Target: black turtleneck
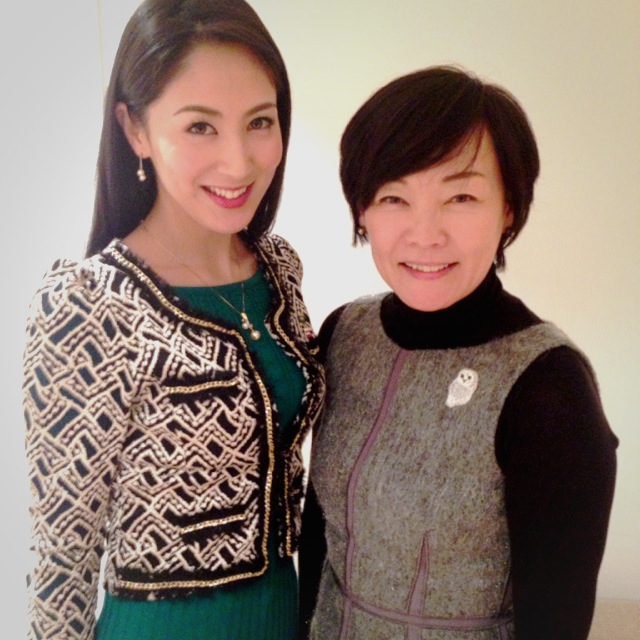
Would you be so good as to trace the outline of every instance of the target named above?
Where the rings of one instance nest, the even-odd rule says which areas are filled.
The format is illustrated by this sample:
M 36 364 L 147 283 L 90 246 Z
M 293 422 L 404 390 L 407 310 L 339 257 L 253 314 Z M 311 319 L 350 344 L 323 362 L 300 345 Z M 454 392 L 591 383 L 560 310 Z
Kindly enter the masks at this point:
M 507 397 L 496 428 L 495 445 L 496 458 L 505 478 L 505 501 L 510 535 L 516 640 L 586 640 L 592 617 L 597 577 L 604 549 L 615 481 L 617 440 L 605 417 L 592 371 L 581 355 L 571 348 L 562 346 L 543 354 L 522 374 Z M 469 347 L 511 334 L 542 321 L 518 299 L 506 292 L 493 269 L 473 293 L 447 309 L 434 312 L 420 312 L 408 307 L 392 292 L 382 300 L 380 319 L 387 337 L 406 350 Z M 322 523 L 310 478 L 300 557 L 301 605 L 303 619 L 308 618 L 324 550 L 318 529 Z M 324 354 L 344 306 L 329 314 L 319 333 Z
M 491 340 L 526 328 L 542 321 L 523 305 L 521 301 L 505 292 L 493 268 L 478 288 L 467 297 L 448 308 L 433 312 L 423 312 L 414 310 L 406 305 L 394 294 L 390 294 L 383 300 L 381 310 L 381 321 L 386 334 L 399 346 L 409 350 L 466 347 L 485 343 Z

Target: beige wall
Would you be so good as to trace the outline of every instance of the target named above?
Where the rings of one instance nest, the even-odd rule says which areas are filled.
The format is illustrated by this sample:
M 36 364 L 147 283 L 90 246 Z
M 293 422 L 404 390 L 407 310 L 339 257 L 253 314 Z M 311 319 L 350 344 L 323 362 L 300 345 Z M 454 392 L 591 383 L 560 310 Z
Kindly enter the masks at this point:
M 285 194 L 276 229 L 293 242 L 306 264 L 305 293 L 316 328 L 331 309 L 355 296 L 383 288 L 365 249 L 351 249 L 348 217 L 337 178 L 337 147 L 341 130 L 359 104 L 379 86 L 398 75 L 434 63 L 457 62 L 515 92 L 529 114 L 538 137 L 542 159 L 542 173 L 530 222 L 515 246 L 507 252 L 508 268 L 503 279 L 509 290 L 524 299 L 538 314 L 555 321 L 588 353 L 597 371 L 607 414 L 620 441 L 618 484 L 599 588 L 600 596 L 640 599 L 640 523 L 637 494 L 640 487 L 640 433 L 635 398 L 640 389 L 640 289 L 635 281 L 640 271 L 640 2 L 631 0 L 404 0 L 256 0 L 252 3 L 274 35 L 288 63 L 294 96 L 294 122 Z M 4 581 L 10 585 L 9 627 L 22 625 L 26 487 L 22 457 L 19 368 L 24 318 L 29 297 L 55 256 L 80 256 L 91 213 L 92 185 L 100 123 L 101 96 L 122 27 L 136 4 L 135 0 L 38 0 L 3 12 L 0 36 L 4 114 L 0 118 L 3 148 L 0 173 L 5 201 L 2 261 L 5 297 L 2 383 L 5 440 L 0 450 L 4 513 L 1 548 L 16 550 Z

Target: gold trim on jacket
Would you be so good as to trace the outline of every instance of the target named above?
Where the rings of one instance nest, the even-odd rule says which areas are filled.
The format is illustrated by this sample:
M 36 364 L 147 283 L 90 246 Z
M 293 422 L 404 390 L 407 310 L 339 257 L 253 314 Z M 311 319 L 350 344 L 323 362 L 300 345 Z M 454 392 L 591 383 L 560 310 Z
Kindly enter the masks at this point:
M 27 427 L 26 443 L 32 490 L 35 567 L 30 577 L 32 625 L 42 637 L 87 637 L 93 626 L 100 558 L 107 547 L 106 587 L 110 592 L 131 597 L 159 598 L 246 579 L 264 573 L 267 567 L 267 535 L 272 517 L 277 521 L 282 555 L 295 552 L 300 525 L 303 474 L 301 442 L 319 415 L 324 389 L 324 376 L 315 359 L 315 340 L 300 290 L 301 266 L 295 251 L 281 238 L 270 234 L 253 247 L 272 290 L 274 304 L 266 323 L 275 340 L 299 363 L 307 383 L 291 441 L 277 447 L 269 392 L 240 332 L 190 311 L 174 292 L 119 241 L 114 241 L 100 254 L 81 262 L 59 261 L 51 268 L 34 300 L 24 360 L 24 404 Z M 76 617 L 76 629 L 67 626 Z M 272 500 L 272 490 L 282 499 Z

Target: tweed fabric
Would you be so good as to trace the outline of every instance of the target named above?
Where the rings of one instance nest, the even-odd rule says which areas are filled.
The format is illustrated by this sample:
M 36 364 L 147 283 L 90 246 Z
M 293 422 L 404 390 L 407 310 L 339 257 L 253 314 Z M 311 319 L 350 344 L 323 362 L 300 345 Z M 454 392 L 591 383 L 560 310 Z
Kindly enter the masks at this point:
M 567 337 L 546 322 L 481 345 L 455 349 L 402 350 L 386 336 L 380 323 L 380 297 L 370 297 L 348 305 L 337 324 L 327 356 L 328 393 L 326 410 L 314 442 L 312 460 L 314 486 L 325 515 L 328 552 L 310 637 L 320 640 L 455 640 L 503 640 L 512 636 L 508 535 L 504 503 L 502 474 L 495 459 L 494 442 L 496 425 L 505 400 L 519 375 L 544 351 L 568 343 Z
M 267 324 L 275 340 L 300 364 L 307 386 L 291 436 L 281 442 L 275 428 L 277 418 L 263 377 L 237 328 L 192 312 L 160 279 L 116 240 L 101 254 L 80 262 L 58 261 L 47 275 L 34 300 L 24 361 L 24 404 L 27 427 L 26 442 L 33 499 L 34 568 L 30 575 L 32 636 L 46 638 L 92 638 L 101 555 L 107 547 L 105 587 L 113 594 L 136 598 L 179 597 L 196 590 L 226 584 L 262 574 L 267 564 L 267 531 L 276 524 L 281 555 L 293 555 L 298 540 L 303 483 L 302 440 L 319 414 L 324 380 L 314 357 L 316 346 L 300 290 L 301 268 L 297 255 L 281 237 L 267 236 L 255 246 L 256 255 L 269 282 L 275 302 Z

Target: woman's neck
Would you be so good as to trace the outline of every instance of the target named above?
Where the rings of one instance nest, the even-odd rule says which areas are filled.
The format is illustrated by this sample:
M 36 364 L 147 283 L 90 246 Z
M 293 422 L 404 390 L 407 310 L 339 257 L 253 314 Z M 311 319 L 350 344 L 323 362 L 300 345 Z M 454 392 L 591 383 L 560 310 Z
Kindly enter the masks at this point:
M 520 300 L 504 291 L 493 267 L 479 286 L 465 298 L 445 309 L 432 312 L 421 312 L 406 306 L 395 294 L 391 294 L 383 300 L 381 308 L 381 319 L 385 333 L 400 346 L 407 349 L 453 348 L 476 345 L 523 329 L 541 321 Z
M 194 223 L 179 227 L 166 222 L 162 217 L 150 215 L 132 232 L 122 242 L 147 263 L 167 283 L 174 286 L 217 286 L 246 280 L 256 272 L 257 266 L 256 258 L 248 248 L 238 234 L 220 234 L 204 230 Z

